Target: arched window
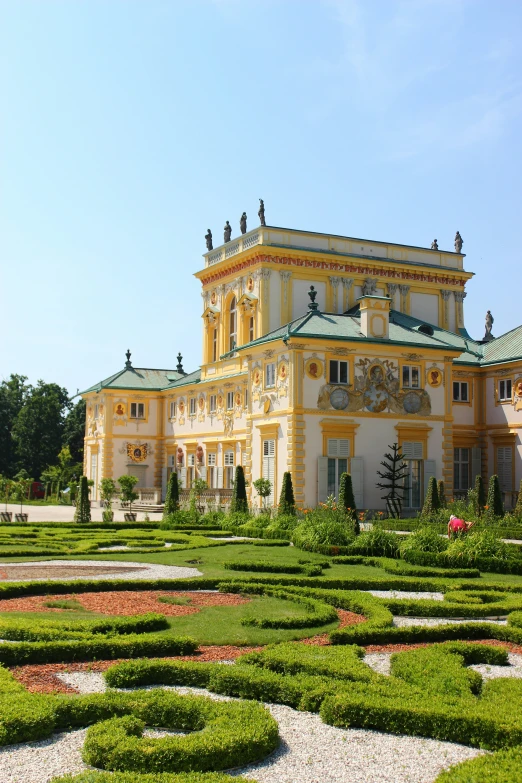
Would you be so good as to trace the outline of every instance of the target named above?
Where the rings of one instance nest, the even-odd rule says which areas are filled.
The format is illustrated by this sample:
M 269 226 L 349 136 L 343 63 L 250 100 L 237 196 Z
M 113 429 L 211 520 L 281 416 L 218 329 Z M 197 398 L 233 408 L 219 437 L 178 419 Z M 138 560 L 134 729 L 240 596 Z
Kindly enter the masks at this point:
M 237 344 L 237 304 L 235 295 L 230 302 L 229 315 L 229 351 L 233 351 Z

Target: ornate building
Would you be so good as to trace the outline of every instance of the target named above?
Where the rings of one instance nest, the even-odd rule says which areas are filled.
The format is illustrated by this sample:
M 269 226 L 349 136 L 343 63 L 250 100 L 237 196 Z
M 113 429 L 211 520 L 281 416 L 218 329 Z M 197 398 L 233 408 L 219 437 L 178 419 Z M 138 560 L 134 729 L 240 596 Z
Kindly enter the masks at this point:
M 429 477 L 444 479 L 448 498 L 467 491 L 477 474 L 498 474 L 508 507 L 512 505 L 522 473 L 522 326 L 496 339 L 491 334 L 493 320 L 488 310 L 484 340 L 472 340 L 464 327 L 463 303 L 470 274 L 463 268 L 462 239 L 457 233 L 454 251 L 415 247 L 265 226 L 262 212 L 260 227 L 243 233 L 214 249 L 209 229 L 203 269 L 196 274 L 203 287 L 203 360 L 199 370 L 186 375 L 179 356 L 176 370 L 133 368 L 129 353 L 123 370 L 83 392 L 88 412 L 85 442 L 85 473 L 97 486 L 101 477 L 135 473 L 142 501 L 160 503 L 171 471 L 176 470 L 185 489 L 198 477 L 205 479 L 216 501 L 227 502 L 236 465 L 242 464 L 249 484 L 261 475 L 272 480 L 274 503 L 278 496 L 284 471 L 291 471 L 298 505 L 311 507 L 337 491 L 341 472 L 351 472 L 358 508 L 384 509 L 376 473 L 388 445 L 398 441 L 408 462 L 410 478 L 407 506 L 412 510 L 420 508 Z

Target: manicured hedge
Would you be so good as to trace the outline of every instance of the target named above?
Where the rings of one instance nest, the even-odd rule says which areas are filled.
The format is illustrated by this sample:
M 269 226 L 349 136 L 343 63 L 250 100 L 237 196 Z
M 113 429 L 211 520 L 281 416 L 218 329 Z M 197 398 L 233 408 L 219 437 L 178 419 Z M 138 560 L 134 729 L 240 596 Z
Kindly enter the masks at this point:
M 522 783 L 522 747 L 516 747 L 505 751 L 499 751 L 491 755 L 480 756 L 474 759 L 463 762 L 440 774 L 434 783 Z
M 159 773 L 145 774 L 130 772 L 116 772 L 112 773 L 93 771 L 87 771 L 76 775 L 68 775 L 54 779 L 49 783 L 256 783 L 251 779 L 237 776 L 233 777 L 224 773 L 216 772 L 203 773 L 199 772 L 179 773 Z
M 322 566 L 319 564 L 303 564 L 305 565 L 275 563 L 268 561 L 227 561 L 223 563 L 224 569 L 238 571 L 265 572 L 295 574 L 304 574 L 308 576 L 317 576 L 322 574 Z

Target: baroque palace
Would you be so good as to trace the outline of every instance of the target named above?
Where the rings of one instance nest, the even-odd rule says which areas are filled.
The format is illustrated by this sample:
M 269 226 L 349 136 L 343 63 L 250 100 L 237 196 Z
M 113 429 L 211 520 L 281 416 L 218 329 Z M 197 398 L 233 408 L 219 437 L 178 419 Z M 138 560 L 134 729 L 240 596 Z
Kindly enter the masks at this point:
M 202 285 L 203 358 L 200 369 L 186 374 L 179 355 L 176 370 L 133 367 L 129 351 L 124 368 L 82 393 L 87 405 L 84 472 L 94 481 L 93 498 L 98 498 L 100 478 L 135 474 L 142 503 L 162 503 L 170 473 L 176 470 L 185 490 L 199 477 L 208 482 L 207 498 L 224 505 L 230 497 L 235 465 L 243 465 L 254 504 L 258 503 L 251 482 L 262 476 L 273 482 L 272 501 L 277 502 L 284 471 L 291 471 L 298 506 L 314 506 L 337 492 L 341 473 L 351 472 L 357 508 L 384 509 L 376 475 L 388 445 L 398 441 L 409 467 L 408 510 L 420 509 L 429 477 L 444 480 L 448 498 L 464 494 L 478 475 L 498 474 L 507 508 L 514 504 L 522 472 L 522 326 L 494 339 L 492 332 L 493 319 L 488 310 L 484 339 L 472 340 L 464 326 L 465 285 L 473 274 L 465 270 L 461 236 L 457 231 L 454 251 L 440 250 L 435 239 L 431 249 L 267 226 L 261 201 L 260 226 L 248 232 L 243 212 L 240 236 L 234 240 L 227 220 L 223 245 L 214 249 L 209 229 L 203 269 L 196 274 Z

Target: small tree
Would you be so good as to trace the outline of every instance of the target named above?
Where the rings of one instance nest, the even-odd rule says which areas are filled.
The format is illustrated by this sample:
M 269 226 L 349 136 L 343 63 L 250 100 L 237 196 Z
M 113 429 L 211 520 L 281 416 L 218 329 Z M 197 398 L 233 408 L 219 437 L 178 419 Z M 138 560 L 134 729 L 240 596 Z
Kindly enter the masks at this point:
M 345 510 L 349 517 L 353 520 L 355 533 L 359 535 L 360 531 L 360 527 L 355 500 L 351 475 L 345 472 L 341 475 L 340 479 L 338 501 L 340 506 Z
M 291 515 L 295 516 L 296 512 L 295 501 L 291 473 L 289 472 L 284 472 L 279 504 L 279 514 L 284 515 Z
M 179 510 L 179 485 L 177 472 L 173 471 L 169 478 L 163 513 L 163 519 L 166 519 L 171 514 Z
M 521 478 L 519 489 L 517 501 L 514 511 L 514 516 L 520 519 L 522 519 L 522 480 Z
M 504 517 L 504 509 L 498 475 L 492 475 L 489 480 L 487 503 L 489 515 L 496 517 Z
M 484 481 L 481 474 L 477 474 L 474 487 L 476 496 L 476 512 L 479 516 L 482 514 L 487 503 L 486 491 L 485 488 Z
M 5 501 L 5 510 L 7 513 L 7 506 L 13 483 L 11 480 L 4 476 L 0 476 L 0 491 L 1 495 Z
M 120 496 L 122 503 L 129 503 L 129 513 L 132 513 L 132 502 L 138 499 L 138 493 L 134 492 L 134 488 L 139 481 L 138 477 L 127 474 L 124 474 L 117 479 L 120 486 Z
M 437 483 L 437 489 L 439 504 L 440 508 L 445 509 L 447 506 L 447 502 L 445 492 L 445 486 L 443 480 L 439 480 Z
M 425 499 L 421 515 L 423 517 L 429 517 L 440 509 L 440 505 L 437 488 L 437 482 L 436 478 L 432 476 L 429 480 Z
M 239 512 L 248 512 L 248 504 L 246 490 L 246 485 L 243 467 L 238 465 L 235 470 L 235 477 L 233 489 L 233 493 L 230 508 L 230 513 Z
M 86 476 L 82 476 L 80 479 L 79 490 L 78 490 L 74 520 L 77 523 L 87 523 L 91 521 L 91 512 L 89 494 L 88 480 Z
M 111 522 L 113 518 L 112 505 L 112 501 L 113 497 L 116 492 L 116 482 L 111 478 L 107 477 L 102 479 L 99 485 L 101 500 L 103 501 L 104 507 L 102 514 L 104 521 Z
M 200 478 L 196 478 L 192 483 L 189 499 L 189 512 L 194 523 L 196 523 L 198 519 L 200 508 L 200 501 L 202 493 L 208 488 L 206 481 Z
M 268 479 L 260 478 L 253 482 L 253 485 L 257 492 L 258 496 L 262 498 L 263 505 L 263 509 L 266 510 L 267 506 L 267 500 L 270 496 L 272 491 L 272 482 Z
M 384 459 L 380 464 L 386 469 L 383 471 L 377 471 L 377 475 L 385 481 L 379 482 L 375 485 L 381 489 L 389 491 L 381 498 L 386 501 L 386 505 L 388 513 L 391 518 L 400 518 L 404 501 L 405 494 L 408 489 L 407 477 L 408 473 L 408 465 L 403 460 L 401 449 L 397 443 L 390 446 L 391 452 L 384 455 Z

